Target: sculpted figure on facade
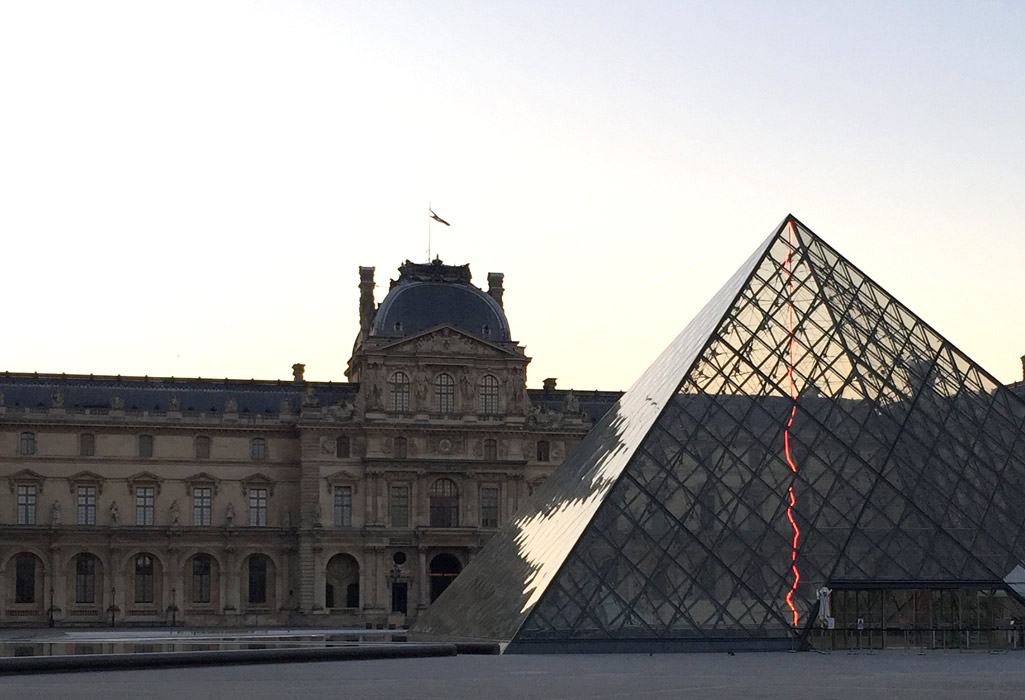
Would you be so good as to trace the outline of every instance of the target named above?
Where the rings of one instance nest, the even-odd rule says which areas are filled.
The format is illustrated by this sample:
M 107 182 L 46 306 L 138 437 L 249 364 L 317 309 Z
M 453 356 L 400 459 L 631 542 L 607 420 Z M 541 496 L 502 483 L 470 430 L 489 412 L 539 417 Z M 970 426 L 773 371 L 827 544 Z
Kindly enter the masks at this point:
M 51 395 L 52 407 L 59 409 L 64 407 L 64 393 L 57 391 L 59 392 L 55 392 Z
M 303 396 L 303 407 L 315 407 L 319 405 L 319 399 L 317 395 L 317 389 L 313 386 L 307 386 Z
M 119 507 L 117 501 L 112 501 L 109 510 L 110 524 L 113 526 L 117 526 L 119 523 Z
M 238 413 L 238 405 L 236 399 L 232 398 L 229 398 L 225 401 L 224 410 L 225 413 Z
M 181 405 L 181 401 L 177 395 L 172 395 L 169 400 L 168 405 L 168 411 L 172 412 L 176 412 L 180 411 Z
M 61 524 L 62 517 L 61 508 L 60 502 L 55 500 L 51 508 L 51 524 L 55 526 Z
M 124 410 L 124 398 L 120 395 L 115 394 L 111 397 L 110 404 L 110 408 L 113 410 Z
M 576 417 L 580 412 L 580 405 L 579 401 L 571 389 L 566 396 L 563 405 L 563 413 Z
M 176 527 L 180 526 L 180 507 L 177 500 L 172 500 L 170 507 L 170 523 L 172 527 Z
M 226 507 L 225 514 L 225 521 L 227 526 L 230 527 L 232 526 L 235 518 L 235 512 L 234 508 L 233 503 L 229 502 Z

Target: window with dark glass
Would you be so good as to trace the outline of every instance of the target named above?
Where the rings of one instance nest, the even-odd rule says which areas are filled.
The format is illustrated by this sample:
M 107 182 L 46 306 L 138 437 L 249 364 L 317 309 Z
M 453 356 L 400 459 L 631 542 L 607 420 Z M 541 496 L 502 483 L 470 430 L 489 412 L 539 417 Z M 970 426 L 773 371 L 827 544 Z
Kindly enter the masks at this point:
M 261 437 L 252 438 L 251 445 L 251 458 L 254 460 L 265 460 L 267 457 L 267 446 L 266 439 Z
M 23 553 L 17 556 L 15 566 L 15 603 L 22 604 L 30 604 L 35 603 L 36 575 L 36 558 L 33 554 Z
M 334 490 L 334 524 L 338 527 L 351 527 L 352 505 L 352 486 L 336 486 Z
M 19 453 L 22 455 L 33 455 L 36 451 L 36 437 L 34 432 L 22 432 L 20 436 L 19 447 Z
M 434 380 L 435 408 L 436 413 L 445 415 L 450 414 L 454 411 L 454 388 L 455 384 L 451 375 L 443 373 L 436 376 Z
M 350 458 L 350 438 L 346 436 L 337 437 L 336 444 L 336 458 Z
M 209 526 L 211 523 L 212 507 L 212 487 L 193 487 L 193 524 L 197 526 Z
M 456 527 L 459 523 L 458 511 L 459 507 L 459 494 L 455 483 L 449 479 L 438 479 L 431 486 L 429 492 L 429 508 L 430 526 L 435 527 Z
M 197 436 L 195 439 L 195 451 L 197 459 L 209 459 L 211 454 L 211 438 L 207 436 Z
M 209 555 L 201 554 L 195 556 L 192 561 L 192 593 L 191 597 L 193 603 L 211 603 L 212 559 Z
M 255 555 L 249 558 L 248 569 L 248 602 L 251 604 L 266 604 L 267 600 L 267 577 L 268 573 L 267 558 L 262 555 Z
M 150 526 L 154 524 L 154 511 L 155 487 L 138 487 L 136 490 L 136 525 Z
M 493 439 L 485 439 L 483 445 L 484 460 L 497 460 L 497 440 Z
M 395 455 L 396 458 L 403 459 L 407 457 L 408 453 L 408 446 L 407 439 L 403 437 L 398 437 L 394 439 Z
M 499 413 L 499 382 L 497 378 L 489 374 L 484 376 L 480 379 L 479 388 L 480 412 L 485 415 L 494 415 Z
M 253 488 L 249 490 L 249 526 L 263 527 L 267 525 L 268 491 L 266 488 Z
M 138 439 L 138 453 L 140 458 L 149 458 L 153 456 L 154 452 L 154 440 L 152 435 L 140 435 Z
M 93 555 L 87 554 L 79 554 L 75 560 L 76 584 L 76 595 L 75 602 L 89 604 L 94 603 L 95 599 L 96 583 L 96 559 Z
M 499 518 L 499 490 L 497 486 L 485 486 L 481 488 L 481 527 L 497 527 Z
M 550 443 L 546 440 L 540 440 L 537 442 L 536 453 L 536 457 L 537 461 L 546 462 L 550 461 Z
M 148 555 L 143 554 L 136 557 L 135 564 L 135 597 L 134 599 L 136 603 L 152 603 L 154 599 L 154 572 L 153 559 Z
M 79 436 L 79 448 L 80 456 L 95 456 L 95 435 L 90 433 L 84 433 Z
M 77 525 L 96 525 L 96 487 L 92 486 L 79 486 L 77 489 Z
M 391 399 L 391 407 L 394 412 L 403 413 L 409 412 L 410 408 L 410 381 L 408 375 L 403 372 L 396 372 L 390 377 Z
M 409 490 L 407 486 L 401 485 L 393 485 L 390 489 L 390 522 L 392 527 L 409 527 Z
M 17 491 L 18 525 L 32 525 L 36 524 L 36 513 L 37 487 L 34 485 L 18 485 Z

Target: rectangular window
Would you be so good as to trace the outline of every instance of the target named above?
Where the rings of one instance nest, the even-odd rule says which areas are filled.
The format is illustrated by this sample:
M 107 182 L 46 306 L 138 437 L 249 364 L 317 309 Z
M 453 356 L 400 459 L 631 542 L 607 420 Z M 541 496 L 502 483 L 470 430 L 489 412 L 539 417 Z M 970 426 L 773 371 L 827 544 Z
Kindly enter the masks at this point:
M 390 490 L 390 522 L 392 527 L 409 527 L 409 490 L 407 486 L 392 486 Z
M 207 526 L 211 525 L 212 502 L 212 487 L 193 487 L 193 524 L 196 526 Z
M 36 511 L 37 487 L 33 485 L 18 485 L 17 490 L 18 525 L 32 525 L 36 524 Z
M 253 438 L 251 442 L 251 458 L 254 460 L 265 460 L 267 457 L 267 446 L 265 438 Z
M 495 486 L 485 486 L 481 488 L 481 527 L 497 527 L 499 515 L 499 489 Z
M 262 488 L 254 488 L 249 490 L 249 525 L 257 527 L 265 527 L 267 523 L 268 489 Z
M 337 437 L 336 446 L 336 458 L 350 458 L 350 438 L 346 436 Z
M 140 487 L 136 489 L 136 525 L 150 526 L 154 524 L 154 504 L 155 488 L 151 487 Z
M 144 458 L 151 458 L 154 453 L 154 440 L 152 435 L 140 435 L 138 441 L 138 447 L 139 457 Z
M 334 490 L 334 523 L 336 527 L 351 527 L 352 503 L 352 486 L 336 486 Z
M 545 440 L 540 440 L 537 442 L 536 455 L 537 461 L 544 462 L 550 461 L 550 443 Z
M 79 486 L 77 490 L 77 525 L 96 525 L 96 487 L 92 486 Z
M 36 443 L 35 434 L 31 432 L 24 432 L 20 434 L 19 451 L 20 455 L 33 455 L 36 451 Z
M 87 433 L 80 435 L 80 456 L 95 456 L 95 435 Z

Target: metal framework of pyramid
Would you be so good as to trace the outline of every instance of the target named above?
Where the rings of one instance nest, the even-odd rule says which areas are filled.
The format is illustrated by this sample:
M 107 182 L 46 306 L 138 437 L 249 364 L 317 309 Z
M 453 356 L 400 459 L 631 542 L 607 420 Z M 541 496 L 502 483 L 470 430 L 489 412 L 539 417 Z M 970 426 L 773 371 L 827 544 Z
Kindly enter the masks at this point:
M 615 651 L 791 648 L 817 624 L 826 624 L 826 593 L 832 592 L 832 615 L 852 615 L 862 592 L 877 592 L 881 622 L 913 619 L 925 593 L 933 594 L 929 620 L 943 595 L 989 620 L 1021 613 L 1025 586 L 1025 404 L 792 216 L 788 216 L 505 527 L 496 535 L 412 629 L 421 636 L 508 641 L 508 651 Z

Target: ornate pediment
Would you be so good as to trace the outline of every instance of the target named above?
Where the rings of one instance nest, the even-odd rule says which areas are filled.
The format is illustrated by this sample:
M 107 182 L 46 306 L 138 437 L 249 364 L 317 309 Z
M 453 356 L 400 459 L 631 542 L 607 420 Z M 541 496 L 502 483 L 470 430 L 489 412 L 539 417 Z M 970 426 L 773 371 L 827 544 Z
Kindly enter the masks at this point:
M 192 496 L 194 487 L 206 487 L 208 486 L 213 488 L 213 495 L 217 495 L 220 480 L 214 476 L 204 472 L 200 472 L 185 479 L 186 489 L 186 494 Z
M 14 493 L 18 485 L 35 485 L 41 494 L 46 477 L 30 469 L 23 469 L 7 477 L 11 492 Z
M 276 482 L 265 475 L 261 473 L 257 473 L 240 480 L 243 497 L 247 496 L 250 488 L 267 488 L 269 496 L 273 496 L 274 487 Z
M 353 493 L 358 493 L 358 487 L 359 477 L 351 472 L 343 469 L 325 477 L 325 480 L 329 487 L 340 485 L 353 487 Z
M 83 470 L 68 477 L 69 487 L 69 491 L 73 494 L 78 486 L 95 486 L 97 493 L 101 495 L 105 478 L 98 474 L 89 470 Z
M 429 329 L 418 334 L 381 347 L 378 351 L 400 354 L 431 354 L 465 356 L 485 358 L 489 357 L 506 359 L 511 356 L 520 359 L 524 359 L 522 352 L 517 353 L 470 335 L 452 326 L 445 325 Z
M 127 478 L 127 486 L 129 495 L 133 495 L 137 486 L 153 486 L 156 490 L 156 494 L 160 494 L 163 478 L 147 471 L 142 471 Z

